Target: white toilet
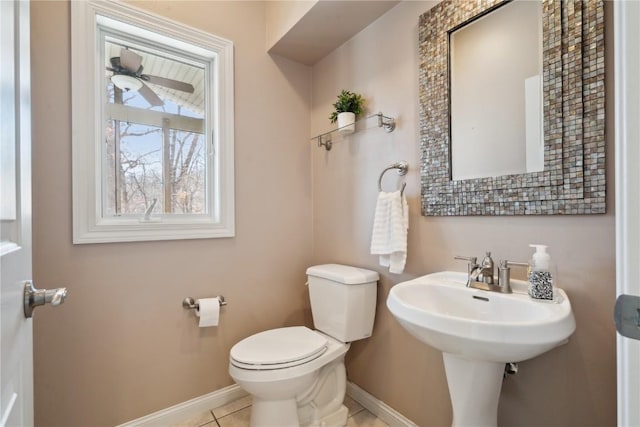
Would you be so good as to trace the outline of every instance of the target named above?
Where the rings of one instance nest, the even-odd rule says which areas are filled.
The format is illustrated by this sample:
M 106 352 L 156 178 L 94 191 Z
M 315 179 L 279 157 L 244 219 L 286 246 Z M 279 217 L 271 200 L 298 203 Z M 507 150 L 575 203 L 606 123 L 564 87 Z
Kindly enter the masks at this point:
M 343 427 L 347 424 L 348 410 L 343 404 L 346 387 L 346 373 L 343 359 L 350 346 L 350 342 L 371 336 L 375 315 L 378 273 L 370 270 L 335 264 L 328 264 L 307 268 L 308 284 L 315 331 L 302 326 L 281 328 L 261 332 L 244 339 L 233 346 L 230 352 L 229 372 L 231 377 L 252 396 L 251 427 Z

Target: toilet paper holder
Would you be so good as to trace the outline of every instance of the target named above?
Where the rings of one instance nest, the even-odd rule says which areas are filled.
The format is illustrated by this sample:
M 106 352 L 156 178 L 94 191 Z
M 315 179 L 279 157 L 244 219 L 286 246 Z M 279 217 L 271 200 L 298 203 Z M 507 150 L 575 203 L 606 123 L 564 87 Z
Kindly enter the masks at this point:
M 190 297 L 186 297 L 182 302 L 182 304 L 183 308 L 188 309 L 198 309 L 199 307 L 195 300 Z M 216 299 L 217 297 L 220 303 L 220 306 L 224 306 L 228 304 L 227 303 L 224 296 L 220 295 L 216 296 Z

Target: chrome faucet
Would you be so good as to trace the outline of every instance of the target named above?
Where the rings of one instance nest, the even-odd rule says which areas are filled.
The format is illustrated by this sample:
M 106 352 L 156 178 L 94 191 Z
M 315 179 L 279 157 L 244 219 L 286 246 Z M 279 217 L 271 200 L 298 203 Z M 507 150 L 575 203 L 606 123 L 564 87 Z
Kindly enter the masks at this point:
M 487 251 L 481 265 L 480 266 L 482 278 L 482 282 L 489 284 L 494 284 L 494 263 L 491 257 L 491 252 Z
M 495 292 L 506 293 L 512 293 L 510 278 L 510 266 L 528 266 L 527 263 L 512 262 L 505 260 L 501 261 L 498 270 L 498 277 L 497 284 L 494 278 L 494 264 L 490 252 L 486 252 L 485 258 L 483 260 L 481 265 L 477 264 L 477 257 L 454 256 L 455 259 L 468 261 L 468 277 L 466 286 L 473 288 Z
M 491 253 L 487 251 L 485 257 L 480 265 L 477 262 L 477 257 L 473 257 L 455 256 L 455 259 L 468 261 L 468 277 L 467 286 L 472 288 L 474 283 L 479 282 L 490 284 L 494 284 L 494 263 L 491 257 Z

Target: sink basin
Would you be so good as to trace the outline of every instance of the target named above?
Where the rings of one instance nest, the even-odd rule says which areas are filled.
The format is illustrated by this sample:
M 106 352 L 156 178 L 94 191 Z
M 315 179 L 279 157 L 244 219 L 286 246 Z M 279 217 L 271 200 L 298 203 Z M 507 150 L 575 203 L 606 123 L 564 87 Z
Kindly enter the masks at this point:
M 516 362 L 535 357 L 565 342 L 575 329 L 575 322 L 569 300 L 564 292 L 558 288 L 558 303 L 532 301 L 527 294 L 527 282 L 512 280 L 513 294 L 503 294 L 466 287 L 467 274 L 455 272 L 442 272 L 428 275 L 393 286 L 386 303 L 388 308 L 407 331 L 419 340 L 444 352 L 456 354 L 479 360 L 502 362 Z
M 505 294 L 466 287 L 467 273 L 441 272 L 424 276 L 393 286 L 387 299 L 387 307 L 405 329 L 420 341 L 442 351 L 453 411 L 453 426 L 497 427 L 497 410 L 505 363 L 521 361 L 535 357 L 566 342 L 575 329 L 575 322 L 569 299 L 563 290 L 557 289 L 557 302 L 544 302 L 531 300 L 528 295 L 526 281 L 511 280 L 513 293 Z

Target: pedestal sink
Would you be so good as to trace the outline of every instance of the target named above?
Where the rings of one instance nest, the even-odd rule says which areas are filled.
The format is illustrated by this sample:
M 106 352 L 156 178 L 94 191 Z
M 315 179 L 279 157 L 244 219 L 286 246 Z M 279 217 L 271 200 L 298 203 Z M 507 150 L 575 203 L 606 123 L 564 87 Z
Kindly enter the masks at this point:
M 505 294 L 466 287 L 467 277 L 466 273 L 450 272 L 439 272 L 395 285 L 391 290 L 387 300 L 387 307 L 405 329 L 419 340 L 442 351 L 453 411 L 453 427 L 497 427 L 497 409 L 505 363 L 521 361 L 535 357 L 566 342 L 575 329 L 575 322 L 569 299 L 563 290 L 557 289 L 557 302 L 542 302 L 531 300 L 527 294 L 527 282 L 511 280 L 513 293 Z

